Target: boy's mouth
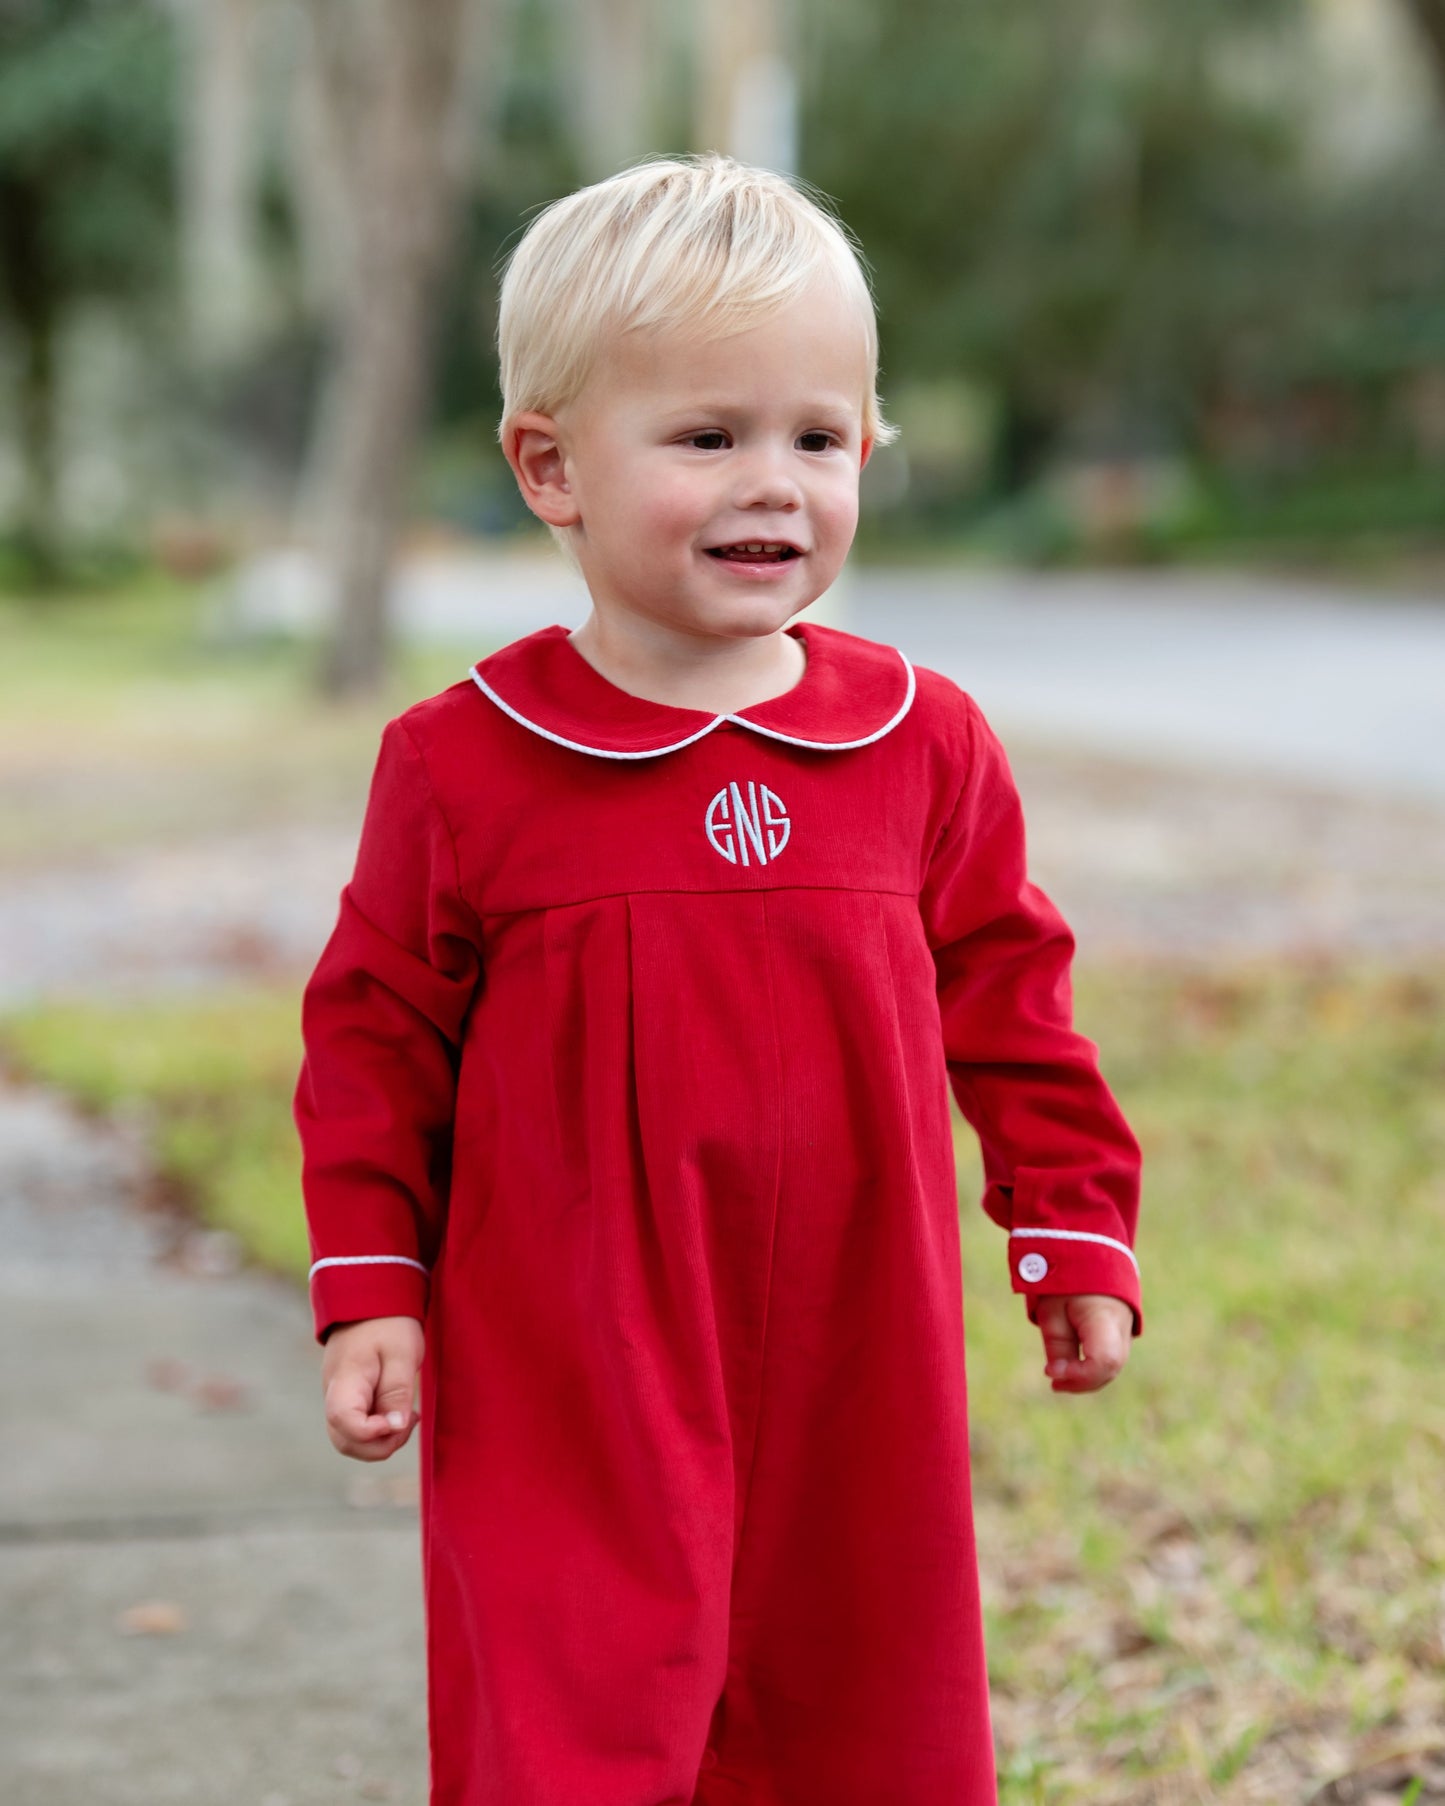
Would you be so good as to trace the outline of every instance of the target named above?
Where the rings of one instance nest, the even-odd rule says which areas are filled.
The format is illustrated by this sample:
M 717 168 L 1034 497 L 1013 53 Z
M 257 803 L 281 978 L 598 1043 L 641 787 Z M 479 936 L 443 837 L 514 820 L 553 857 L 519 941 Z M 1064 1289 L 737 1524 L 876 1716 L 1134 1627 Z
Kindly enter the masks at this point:
M 802 556 L 799 549 L 786 542 L 738 542 L 734 544 L 707 548 L 708 555 L 723 560 L 749 563 L 772 562 L 783 562 Z

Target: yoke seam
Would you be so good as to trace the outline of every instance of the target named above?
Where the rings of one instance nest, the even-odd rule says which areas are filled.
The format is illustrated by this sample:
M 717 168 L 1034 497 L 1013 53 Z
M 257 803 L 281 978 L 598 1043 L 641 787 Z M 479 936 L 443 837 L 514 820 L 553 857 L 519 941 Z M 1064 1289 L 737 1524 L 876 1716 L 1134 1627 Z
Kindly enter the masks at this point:
M 750 887 L 727 886 L 683 888 L 674 885 L 630 886 L 620 890 L 594 893 L 572 899 L 523 905 L 515 909 L 477 912 L 479 921 L 502 921 L 515 917 L 634 896 L 666 895 L 683 897 L 728 895 L 764 897 L 784 892 L 833 892 L 849 895 L 898 897 L 917 901 L 919 893 L 917 889 L 876 886 L 787 884 Z

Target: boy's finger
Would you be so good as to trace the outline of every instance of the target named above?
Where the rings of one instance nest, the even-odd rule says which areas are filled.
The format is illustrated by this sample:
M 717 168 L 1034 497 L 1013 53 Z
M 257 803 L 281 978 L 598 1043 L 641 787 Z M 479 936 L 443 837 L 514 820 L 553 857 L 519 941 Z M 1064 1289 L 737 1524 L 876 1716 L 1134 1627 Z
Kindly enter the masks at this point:
M 397 1430 L 390 1427 L 383 1416 L 374 1415 L 359 1422 L 349 1421 L 343 1426 L 334 1421 L 328 1422 L 328 1430 L 333 1446 L 341 1453 L 365 1460 L 384 1460 L 408 1440 L 409 1430 Z
M 1120 1312 L 1091 1303 L 1080 1311 L 1080 1337 L 1082 1348 L 1093 1359 L 1115 1371 L 1122 1366 L 1129 1353 L 1132 1337 L 1132 1323 L 1121 1319 Z
M 331 1380 L 325 1395 L 325 1412 L 328 1424 L 337 1436 L 355 1441 L 365 1441 L 393 1432 L 383 1416 L 373 1412 L 373 1387 L 370 1378 L 360 1371 L 339 1374 Z
M 1069 1317 L 1065 1300 L 1061 1298 L 1042 1298 L 1037 1305 L 1036 1321 L 1043 1341 L 1047 1372 L 1052 1375 L 1065 1373 L 1071 1364 L 1077 1364 L 1081 1351 L 1077 1332 Z
M 1128 1356 L 1129 1340 L 1113 1313 L 1093 1311 L 1086 1309 L 1072 1313 L 1082 1318 L 1079 1339 L 1078 1360 L 1068 1360 L 1062 1368 L 1051 1364 L 1055 1390 L 1090 1391 L 1101 1389 L 1116 1377 Z
M 413 1403 L 416 1379 L 416 1364 L 409 1355 L 388 1352 L 383 1359 L 381 1375 L 375 1391 L 374 1413 L 390 1431 L 410 1429 L 413 1419 Z

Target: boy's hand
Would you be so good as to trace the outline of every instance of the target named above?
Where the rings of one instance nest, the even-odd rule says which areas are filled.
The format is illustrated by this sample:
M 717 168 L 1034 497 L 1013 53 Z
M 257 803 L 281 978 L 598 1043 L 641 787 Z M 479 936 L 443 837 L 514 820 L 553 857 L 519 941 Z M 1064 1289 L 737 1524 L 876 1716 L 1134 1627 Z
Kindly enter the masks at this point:
M 1119 1373 L 1128 1357 L 1132 1340 L 1133 1312 L 1124 1300 L 1108 1295 L 1083 1294 L 1039 1297 L 1036 1308 L 1036 1321 L 1044 1342 L 1047 1374 L 1055 1392 L 1087 1392 L 1102 1389 Z
M 424 1352 L 424 1331 L 420 1320 L 406 1315 L 361 1320 L 337 1326 L 326 1339 L 321 1370 L 328 1433 L 335 1447 L 345 1456 L 368 1461 L 384 1460 L 405 1444 L 419 1415 L 413 1408 L 414 1389 Z

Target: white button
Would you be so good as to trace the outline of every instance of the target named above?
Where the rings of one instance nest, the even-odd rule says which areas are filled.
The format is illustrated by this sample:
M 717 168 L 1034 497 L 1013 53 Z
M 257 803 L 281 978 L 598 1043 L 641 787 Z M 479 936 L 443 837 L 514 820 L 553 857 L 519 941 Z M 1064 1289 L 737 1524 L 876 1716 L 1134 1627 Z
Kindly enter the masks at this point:
M 1038 1253 L 1032 1252 L 1025 1255 L 1020 1259 L 1018 1269 L 1020 1275 L 1026 1282 L 1035 1282 L 1045 1277 L 1049 1270 L 1046 1258 Z

